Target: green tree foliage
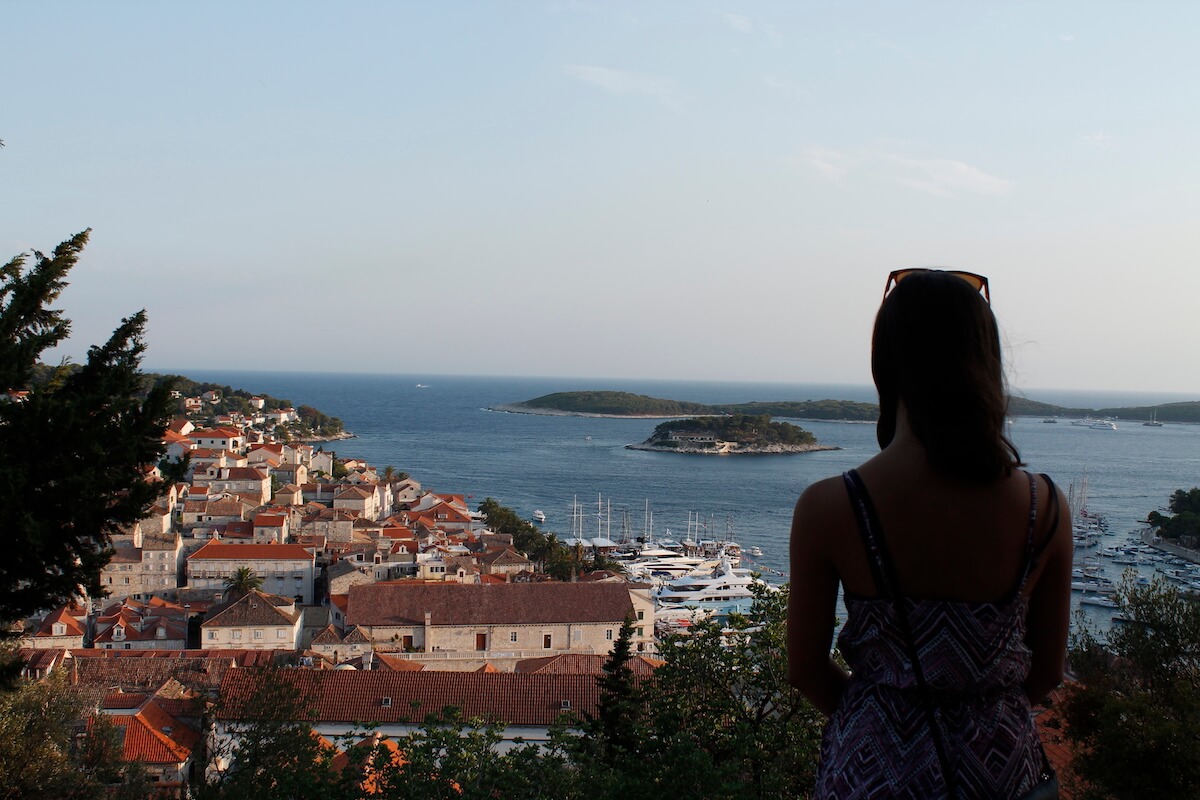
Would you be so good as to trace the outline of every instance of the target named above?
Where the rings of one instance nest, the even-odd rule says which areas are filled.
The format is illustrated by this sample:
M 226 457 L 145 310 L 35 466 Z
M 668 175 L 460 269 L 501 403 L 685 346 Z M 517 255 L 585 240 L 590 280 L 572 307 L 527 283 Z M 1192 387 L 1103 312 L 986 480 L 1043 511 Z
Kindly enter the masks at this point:
M 735 442 L 745 446 L 792 445 L 813 444 L 816 440 L 810 432 L 789 423 L 772 422 L 769 415 L 753 415 L 736 414 L 728 416 L 704 417 L 668 421 L 657 426 L 646 443 L 655 444 L 661 441 L 669 441 L 676 435 L 682 433 L 709 433 L 724 441 Z
M 251 567 L 242 566 L 234 570 L 223 582 L 229 599 L 239 598 L 254 590 L 261 589 L 264 583 L 264 578 L 256 573 Z
M 733 615 L 725 627 L 709 621 L 696 625 L 688 636 L 668 637 L 659 654 L 664 661 L 651 679 L 638 683 L 626 672 L 629 654 L 616 647 L 601 680 L 602 698 L 597 719 L 585 724 L 583 734 L 565 744 L 580 785 L 571 797 L 660 800 L 663 796 L 710 798 L 803 797 L 812 789 L 823 717 L 787 683 L 785 646 L 786 594 L 761 590 L 748 616 Z
M 494 532 L 511 535 L 514 547 L 523 554 L 540 569 L 558 580 L 569 580 L 572 576 L 584 571 L 611 569 L 617 565 L 610 559 L 584 551 L 580 548 L 569 548 L 552 533 L 543 531 L 532 523 L 519 517 L 513 510 L 500 504 L 498 500 L 488 497 L 479 506 L 479 511 L 484 514 L 487 527 Z
M 630 668 L 632 623 L 627 621 L 598 681 L 601 697 L 595 718 L 580 721 L 564 718 L 552 729 L 549 743 L 501 748 L 503 728 L 482 719 L 465 719 L 451 707 L 426 717 L 418 729 L 395 740 L 392 749 L 380 741 L 357 745 L 335 762 L 332 751 L 314 737 L 304 699 L 282 672 L 269 672 L 253 698 L 237 707 L 239 746 L 218 745 L 214 754 L 222 767 L 198 795 L 203 800 L 296 798 L 386 798 L 463 800 L 555 798 L 559 800 L 660 800 L 664 797 L 739 799 L 807 796 L 813 785 L 822 718 L 787 682 L 784 637 L 787 593 L 762 590 L 748 615 L 732 617 L 725 626 L 701 622 L 690 636 L 668 639 L 661 656 L 665 662 L 652 677 L 636 677 Z
M 637 416 L 677 417 L 720 414 L 743 414 L 808 419 L 858 421 L 870 422 L 877 419 L 879 411 L 877 404 L 833 399 L 793 401 L 760 401 L 732 404 L 706 404 L 657 398 L 623 392 L 607 391 L 576 391 L 550 394 L 514 405 L 534 410 L 545 409 L 563 412 Z M 1200 401 L 1172 403 L 1153 406 L 1120 407 L 1097 409 L 1066 407 L 1013 395 L 1009 399 L 1009 414 L 1019 416 L 1078 416 L 1111 417 L 1133 420 L 1150 419 L 1152 412 L 1160 422 L 1200 422 Z
M 597 718 L 590 724 L 605 760 L 610 766 L 618 767 L 624 759 L 638 757 L 640 735 L 637 730 L 644 717 L 644 699 L 629 664 L 632 654 L 634 627 L 632 616 L 627 616 L 623 623 L 617 640 L 603 668 L 603 674 L 599 680 L 600 695 Z
M 1116 595 L 1127 623 L 1114 626 L 1105 639 L 1081 622 L 1078 633 L 1073 636 L 1070 660 L 1079 682 L 1068 685 L 1062 709 L 1066 735 L 1075 743 L 1074 769 L 1085 785 L 1081 797 L 1150 800 L 1200 796 L 1200 602 L 1160 580 L 1138 587 L 1128 572 Z
M 143 770 L 121 760 L 120 731 L 103 715 L 89 718 L 79 699 L 60 676 L 39 682 L 23 682 L 11 691 L 0 693 L 0 800 L 88 800 L 104 798 L 151 798 Z
M 867 422 L 877 420 L 879 411 L 877 404 L 843 400 L 820 400 L 765 402 L 755 402 L 714 406 L 714 410 L 720 413 L 731 414 L 768 415 L 774 417 Z
M 343 432 L 344 428 L 342 421 L 338 418 L 326 415 L 313 407 L 308 405 L 300 405 L 296 410 L 303 426 L 321 436 L 329 436 L 338 434 Z
M 1187 491 L 1181 489 L 1174 492 L 1169 501 L 1169 509 L 1172 515 L 1164 515 L 1156 511 L 1150 512 L 1146 521 L 1163 537 L 1169 539 L 1178 539 L 1183 536 L 1200 537 L 1200 488 L 1193 488 Z
M 167 485 L 146 480 L 145 467 L 159 462 L 164 452 L 162 437 L 172 409 L 169 383 L 158 383 L 146 391 L 139 365 L 143 353 L 144 311 L 124 319 L 105 344 L 91 347 L 85 364 L 74 370 L 59 369 L 21 402 L 0 402 L 0 530 L 5 531 L 6 557 L 0 561 L 0 620 L 14 620 L 67 601 L 84 588 L 93 596 L 103 595 L 98 576 L 111 556 L 110 536 L 141 519 Z M 45 350 L 67 338 L 70 326 L 61 311 L 49 308 L 66 285 L 65 276 L 76 263 L 89 235 L 86 230 L 58 246 L 50 256 L 34 251 L 32 266 L 22 254 L 0 269 L 0 391 L 29 389 L 38 359 Z
M 609 391 L 579 391 L 554 393 L 517 404 L 535 409 L 548 409 L 576 413 L 606 414 L 628 416 L 679 416 L 711 413 L 711 407 L 703 404 L 684 401 L 668 400 L 625 392 Z
M 334 764 L 335 750 L 313 732 L 313 714 L 298 690 L 272 669 L 266 669 L 253 695 L 245 699 L 223 698 L 216 709 L 218 717 L 225 708 L 236 707 L 240 722 L 228 724 L 229 737 L 216 737 L 209 753 L 210 770 L 209 781 L 196 788 L 195 795 L 201 800 L 348 800 L 358 797 L 355 770 L 339 771 Z M 355 766 L 361 766 L 369 756 L 362 748 L 351 753 Z

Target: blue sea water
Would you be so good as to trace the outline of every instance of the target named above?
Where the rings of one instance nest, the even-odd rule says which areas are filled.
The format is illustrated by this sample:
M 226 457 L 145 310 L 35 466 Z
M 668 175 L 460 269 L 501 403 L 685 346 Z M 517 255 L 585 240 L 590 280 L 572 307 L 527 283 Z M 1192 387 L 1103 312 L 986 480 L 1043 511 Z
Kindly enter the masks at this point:
M 874 402 L 874 387 L 806 384 L 756 384 L 568 378 L 523 378 L 206 371 L 184 371 L 192 379 L 213 381 L 310 405 L 342 419 L 357 438 L 330 444 L 340 455 L 366 458 L 371 464 L 407 471 L 429 489 L 470 495 L 474 504 L 490 496 L 527 517 L 537 508 L 547 513 L 547 528 L 565 537 L 571 534 L 570 509 L 575 497 L 594 513 L 599 495 L 612 507 L 612 534 L 617 534 L 623 508 L 628 511 L 635 529 L 640 529 L 647 500 L 653 513 L 655 535 L 685 535 L 690 514 L 696 514 L 721 535 L 730 523 L 740 544 L 763 548 L 762 564 L 779 571 L 787 570 L 787 541 L 792 505 L 809 483 L 855 466 L 877 452 L 875 425 L 810 421 L 800 423 L 822 442 L 842 449 L 794 455 L 712 457 L 627 450 L 624 445 L 645 440 L 659 420 L 543 416 L 493 412 L 486 409 L 560 391 L 609 389 L 698 402 L 732 402 L 834 398 Z M 1016 417 L 1010 432 L 1031 470 L 1048 473 L 1064 487 L 1087 475 L 1090 509 L 1110 518 L 1110 536 L 1124 538 L 1149 511 L 1162 508 L 1173 490 L 1200 485 L 1200 425 L 1141 426 L 1140 421 L 1120 421 L 1113 432 Z M 1160 403 L 1187 398 L 1145 394 L 1029 392 L 1031 398 L 1090 407 Z

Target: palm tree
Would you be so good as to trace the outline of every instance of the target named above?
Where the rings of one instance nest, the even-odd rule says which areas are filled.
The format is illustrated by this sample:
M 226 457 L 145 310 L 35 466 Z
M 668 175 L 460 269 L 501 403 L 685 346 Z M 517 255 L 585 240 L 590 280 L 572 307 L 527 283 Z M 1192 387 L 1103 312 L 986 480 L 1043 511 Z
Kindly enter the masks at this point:
M 230 599 L 239 598 L 247 594 L 251 591 L 260 589 L 264 583 L 264 578 L 258 575 L 250 567 L 238 567 L 224 582 L 227 594 Z

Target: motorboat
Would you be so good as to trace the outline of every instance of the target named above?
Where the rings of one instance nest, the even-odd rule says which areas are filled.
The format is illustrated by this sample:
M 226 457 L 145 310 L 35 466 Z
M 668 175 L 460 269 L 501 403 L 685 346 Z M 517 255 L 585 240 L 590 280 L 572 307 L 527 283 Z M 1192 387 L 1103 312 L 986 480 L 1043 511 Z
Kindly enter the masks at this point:
M 1092 429 L 1103 430 L 1117 430 L 1117 427 L 1114 421 L 1110 420 L 1095 420 L 1088 427 Z
M 536 509 L 532 514 L 532 518 L 536 523 L 541 524 L 545 524 L 547 518 L 544 512 L 540 509 Z

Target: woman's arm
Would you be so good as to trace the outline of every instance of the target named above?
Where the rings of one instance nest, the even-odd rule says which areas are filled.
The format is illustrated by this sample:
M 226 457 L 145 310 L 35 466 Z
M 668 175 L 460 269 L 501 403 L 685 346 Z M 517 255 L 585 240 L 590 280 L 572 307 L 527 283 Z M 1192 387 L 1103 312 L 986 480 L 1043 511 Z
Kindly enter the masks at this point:
M 790 587 L 787 625 L 789 680 L 818 709 L 827 715 L 832 714 L 844 690 L 848 677 L 847 672 L 830 657 L 830 648 L 834 625 L 838 578 L 825 544 L 835 499 L 834 493 L 842 487 L 840 479 L 829 479 L 813 485 L 802 494 L 795 508 L 791 530 L 790 549 Z
M 1073 557 L 1073 545 L 1070 511 L 1061 491 L 1056 488 L 1059 512 L 1058 523 L 1054 531 L 1041 534 L 1050 536 L 1050 540 L 1041 558 L 1044 565 L 1030 596 L 1027 620 L 1026 641 L 1032 653 L 1030 673 L 1025 683 L 1025 692 L 1033 706 L 1042 703 L 1048 694 L 1062 682 L 1065 664 L 1070 614 L 1071 576 Z

